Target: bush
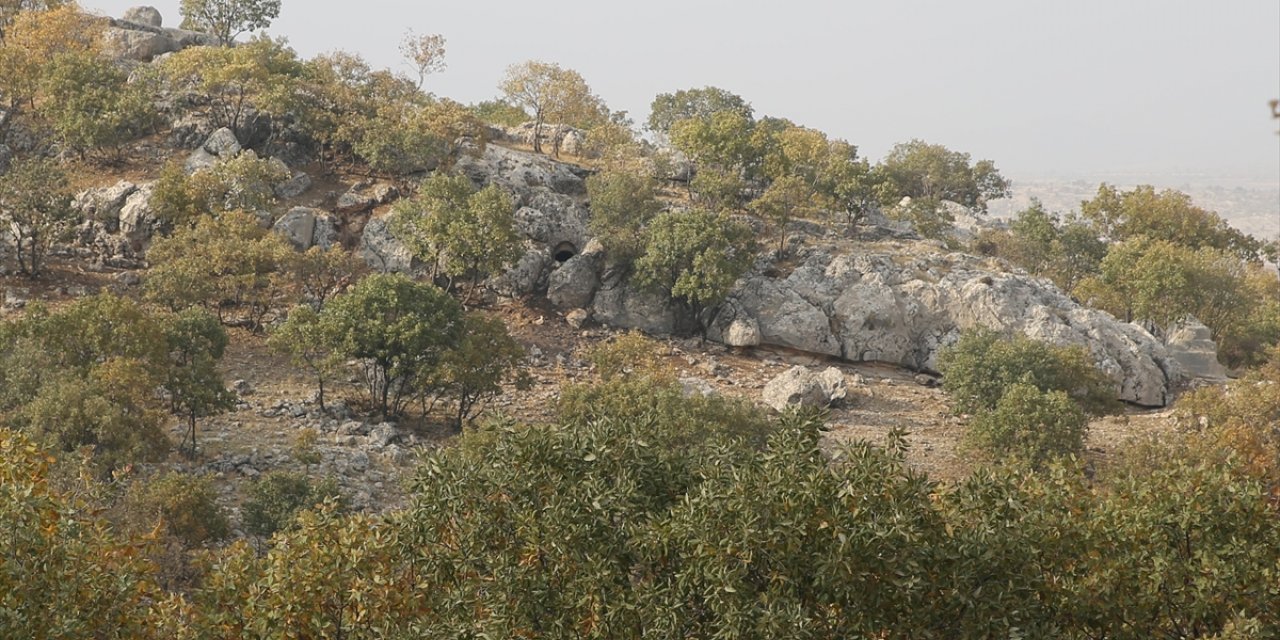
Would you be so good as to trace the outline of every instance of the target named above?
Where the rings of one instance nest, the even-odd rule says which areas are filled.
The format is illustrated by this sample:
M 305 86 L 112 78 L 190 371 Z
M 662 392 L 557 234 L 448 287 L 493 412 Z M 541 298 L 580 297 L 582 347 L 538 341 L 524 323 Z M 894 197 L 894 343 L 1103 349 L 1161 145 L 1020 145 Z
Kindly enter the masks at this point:
M 1103 415 L 1115 412 L 1120 408 L 1114 382 L 1097 368 L 1084 348 L 1055 346 L 1033 340 L 1024 336 L 1004 336 L 986 328 L 965 332 L 957 342 L 939 354 L 938 365 L 944 377 L 944 387 L 953 399 L 957 413 L 976 413 L 995 409 L 1001 398 L 1014 384 L 1023 383 L 1033 386 L 1043 392 L 1060 391 L 1068 395 L 1089 415 Z
M 662 347 L 657 341 L 633 330 L 596 345 L 586 354 L 586 359 L 593 364 L 597 373 L 603 380 L 608 381 L 630 373 L 650 377 L 661 377 L 668 374 L 661 367 L 657 352 Z
M 1062 391 L 1045 392 L 1030 384 L 1016 383 L 1006 390 L 992 410 L 979 413 L 974 419 L 967 434 L 971 445 L 996 458 L 1014 457 L 1037 467 L 1056 457 L 1082 454 L 1089 420 L 1083 411 Z
M 231 533 L 228 519 L 216 502 L 216 491 L 207 478 L 174 472 L 169 472 L 149 480 L 136 482 L 125 496 L 126 509 L 135 526 L 150 528 L 158 524 L 168 533 L 190 548 L 225 539 Z
M 248 533 L 266 538 L 289 528 L 299 513 L 329 499 L 340 499 L 340 491 L 335 480 L 328 478 L 316 484 L 304 473 L 283 471 L 274 471 L 264 475 L 250 486 L 248 497 L 243 507 L 244 528 Z

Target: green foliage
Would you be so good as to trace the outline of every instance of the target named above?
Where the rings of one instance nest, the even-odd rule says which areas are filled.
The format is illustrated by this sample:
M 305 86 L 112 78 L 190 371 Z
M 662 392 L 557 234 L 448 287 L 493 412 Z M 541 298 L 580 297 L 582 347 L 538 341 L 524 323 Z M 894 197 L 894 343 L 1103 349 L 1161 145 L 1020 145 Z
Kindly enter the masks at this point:
M 650 115 L 647 122 L 647 128 L 656 133 L 669 134 L 676 123 L 688 119 L 709 120 L 716 114 L 722 112 L 732 112 L 750 121 L 753 115 L 752 107 L 741 97 L 722 89 L 710 86 L 698 89 L 688 89 L 657 95 L 652 102 Z
M 217 366 L 225 352 L 229 339 L 217 318 L 204 309 L 190 308 L 177 313 L 169 322 L 165 330 L 170 361 L 167 378 L 163 385 L 169 396 L 170 407 L 174 414 L 186 418 L 187 430 L 183 442 L 189 444 L 188 452 L 193 456 L 197 450 L 196 435 L 196 418 L 215 415 L 234 407 L 235 395 L 227 390 Z
M 786 232 L 787 225 L 793 217 L 807 218 L 812 216 L 823 208 L 824 202 L 802 177 L 792 175 L 777 178 L 762 195 L 751 203 L 750 208 L 756 214 L 771 221 L 779 238 L 779 251 L 785 250 Z
M 1089 414 L 1100 415 L 1117 410 L 1115 382 L 1095 367 L 1087 351 L 1080 347 L 1060 347 L 1036 341 L 1021 335 L 1004 336 L 987 328 L 964 332 L 958 341 L 938 354 L 938 366 L 944 377 L 944 387 L 953 400 L 957 412 L 978 413 L 996 409 L 1002 397 L 1016 384 L 1026 384 L 1046 393 L 1057 391 L 1065 393 Z
M 296 99 L 295 89 L 302 72 L 302 67 L 295 54 L 284 42 L 259 37 L 247 43 L 233 47 L 191 47 L 175 53 L 162 63 L 161 73 L 173 91 L 193 91 L 208 97 L 211 103 L 210 114 L 215 125 L 230 128 L 239 136 L 243 133 L 242 127 L 251 108 L 270 113 L 289 111 Z M 242 2 L 246 0 L 208 0 L 212 3 Z M 278 0 L 247 0 L 251 2 L 275 2 L 278 6 Z
M 464 176 L 437 174 L 423 182 L 414 198 L 397 203 L 391 223 L 392 230 L 419 258 L 450 279 L 469 276 L 473 278 L 473 284 L 483 277 L 498 271 L 516 259 L 522 247 L 522 240 L 515 227 L 515 206 L 508 195 L 494 184 L 477 191 L 469 179 Z
M 0 176 L 0 221 L 15 248 L 14 256 L 22 273 L 34 278 L 42 272 L 46 255 L 53 244 L 67 238 L 78 219 L 77 213 L 72 204 L 72 193 L 67 183 L 67 177 L 54 161 L 43 159 L 26 159 L 13 164 L 9 171 Z
M 760 150 L 753 143 L 752 135 L 755 129 L 755 123 L 750 117 L 737 111 L 715 111 L 707 118 L 693 118 L 675 121 L 670 132 L 672 146 L 699 164 L 700 169 L 711 168 L 739 173 L 756 164 L 761 154 Z
M 224 46 L 231 46 L 238 35 L 248 32 L 256 31 L 267 28 L 273 20 L 279 16 L 281 0 L 182 0 L 180 4 L 180 12 L 183 18 L 182 27 L 187 29 L 200 30 L 215 36 Z
M 161 425 L 162 412 L 155 393 L 169 368 L 164 334 L 166 318 L 129 300 L 107 294 L 79 300 L 52 313 L 37 309 L 18 320 L 0 325 L 0 337 L 6 338 L 0 352 L 0 417 L 7 425 L 20 427 L 52 449 L 67 452 L 87 448 L 100 475 L 106 476 L 130 463 L 161 460 L 170 447 Z
M 336 482 L 330 478 L 315 484 L 306 474 L 284 471 L 272 471 L 264 475 L 249 486 L 247 497 L 242 509 L 245 530 L 252 535 L 268 538 L 280 531 L 285 531 L 292 527 L 296 518 L 301 511 L 313 508 L 327 500 L 337 499 L 340 495 Z
M 57 488 L 50 481 L 50 464 L 55 461 L 22 434 L 0 428 L 0 547 L 6 551 L 0 555 L 0 638 L 150 638 L 148 604 L 159 595 L 149 583 L 143 563 L 133 547 L 119 540 L 77 495 L 77 490 Z
M 409 402 L 422 397 L 449 349 L 462 338 L 463 316 L 461 306 L 444 292 L 430 285 L 417 283 L 401 275 L 377 274 L 364 279 L 349 291 L 334 298 L 320 315 L 324 335 L 328 337 L 334 353 L 343 359 L 359 359 L 364 394 L 372 409 L 385 417 L 400 415 Z
M 525 349 L 510 336 L 502 319 L 473 312 L 464 316 L 461 337 L 457 344 L 445 353 L 434 381 L 438 393 L 456 402 L 456 410 L 453 414 L 454 423 L 458 429 L 475 417 L 485 402 L 502 394 L 504 381 L 526 391 L 531 384 L 528 374 L 520 369 L 525 356 Z
M 433 73 L 441 71 L 447 66 L 444 59 L 446 41 L 444 37 L 438 34 L 417 34 L 409 28 L 400 44 L 400 51 L 405 60 L 413 67 L 418 76 L 417 88 L 421 89 L 427 76 Z
M 300 299 L 319 312 L 331 298 L 359 280 L 368 272 L 368 265 L 357 255 L 337 245 L 327 248 L 315 246 L 304 252 L 293 254 L 286 259 L 284 265 L 291 287 Z
M 176 472 L 167 472 L 156 477 L 135 481 L 125 496 L 125 508 L 135 525 L 144 529 L 160 528 L 189 548 L 194 548 L 227 538 L 230 533 L 230 525 L 226 515 L 216 503 L 217 493 L 209 479 Z
M 221 322 L 243 324 L 255 329 L 261 328 L 267 315 L 288 300 L 287 268 L 294 252 L 280 236 L 261 227 L 252 215 L 230 211 L 217 218 L 201 217 L 193 227 L 180 229 L 171 237 L 157 240 L 147 254 L 152 266 L 144 283 L 147 297 L 176 311 L 193 306 L 203 306 L 215 313 Z
M 586 354 L 586 359 L 592 363 L 597 374 L 605 381 L 632 374 L 650 377 L 660 377 L 666 374 L 660 365 L 658 353 L 662 347 L 658 342 L 637 331 L 633 330 L 596 345 Z
M 1066 455 L 1081 455 L 1084 451 L 1084 440 L 1088 425 L 1088 417 L 1069 396 L 1061 391 L 1043 391 L 1030 384 L 1017 382 L 1007 388 L 990 411 L 984 411 L 975 416 L 967 435 L 973 445 L 996 458 L 1013 457 L 1040 468 L 1051 459 Z
M 1259 241 L 1233 228 L 1217 214 L 1195 206 L 1189 195 L 1173 190 L 1157 191 L 1151 185 L 1143 185 L 1126 192 L 1104 183 L 1099 188 L 1096 197 L 1081 204 L 1081 212 L 1084 217 L 1094 223 L 1103 234 L 1113 241 L 1120 242 L 1143 236 L 1155 241 L 1163 241 L 1193 249 L 1211 248 L 1248 260 L 1258 259 L 1261 248 Z
M 565 69 L 556 64 L 537 61 L 527 61 L 508 68 L 500 87 L 506 101 L 531 113 L 535 125 L 533 135 L 533 149 L 535 153 L 542 153 L 541 141 L 543 125 L 548 122 L 582 128 L 589 128 L 608 118 L 609 112 L 600 99 L 594 95 L 580 74 L 570 69 Z M 553 139 L 554 153 L 558 158 L 563 135 L 557 134 Z
M 334 340 L 326 332 L 326 327 L 321 321 L 319 313 L 311 306 L 303 305 L 292 308 L 285 320 L 274 328 L 267 343 L 274 350 L 289 356 L 294 365 L 305 368 L 316 377 L 318 389 L 318 400 L 321 410 L 325 412 L 325 384 L 340 373 L 342 362 L 334 350 Z
M 955 219 L 945 202 L 930 198 L 913 198 L 909 201 L 905 200 L 888 209 L 887 215 L 892 219 L 910 223 L 913 229 L 923 237 L 933 239 L 946 239 L 948 231 L 952 229 Z
M 1062 220 L 1056 215 L 1047 211 L 1039 200 L 1033 200 L 1030 206 L 1016 215 L 1007 231 L 983 232 L 978 239 L 979 249 L 1009 260 L 1034 275 L 1050 278 L 1061 290 L 1070 291 L 1083 279 L 1097 273 L 1100 264 L 1107 251 L 1107 244 L 1099 238 L 1095 229 L 1085 221 L 1072 217 Z
M 448 100 L 432 100 L 422 104 L 407 102 L 392 102 L 379 106 L 372 117 L 359 121 L 348 130 L 352 137 L 351 149 L 376 172 L 394 176 L 404 176 L 438 168 L 458 152 L 457 142 L 462 138 L 483 143 L 484 131 L 479 121 L 461 104 Z
M 83 59 L 100 53 L 105 20 L 86 14 L 74 3 L 33 0 L 3 0 L 0 4 L 0 109 L 0 133 L 6 132 L 19 115 L 45 96 L 46 83 L 53 67 L 62 64 L 67 57 Z
M 1078 297 L 1121 318 L 1144 321 L 1162 336 L 1186 316 L 1193 316 L 1214 330 L 1215 336 L 1227 334 L 1258 302 L 1251 300 L 1244 276 L 1246 267 L 1238 258 L 1211 247 L 1196 249 L 1162 240 L 1154 240 L 1143 236 L 1111 246 L 1101 263 L 1098 275 L 1081 281 L 1074 291 Z
M 644 250 L 644 228 L 664 207 L 657 197 L 656 185 L 651 179 L 628 172 L 615 171 L 598 173 L 589 177 L 586 182 L 587 190 L 590 201 L 591 215 L 588 225 L 590 230 L 603 246 L 610 260 L 616 264 L 629 266 Z
M 752 233 L 746 225 L 723 216 L 700 210 L 669 212 L 658 215 L 650 224 L 644 254 L 635 262 L 635 277 L 641 285 L 665 293 L 689 306 L 696 313 L 723 300 L 735 282 L 749 267 L 753 258 Z
M 159 120 L 153 98 L 156 89 L 144 78 L 131 83 L 127 74 L 110 61 L 94 54 L 70 54 L 61 56 L 51 62 L 43 78 L 44 101 L 40 105 L 39 111 L 49 122 L 58 140 L 69 149 L 81 153 L 103 150 L 111 151 L 116 160 L 122 159 L 123 144 L 152 131 Z
M 763 446 L 772 427 L 765 414 L 748 402 L 716 395 L 709 396 L 687 395 L 681 385 L 657 370 L 635 370 L 632 375 L 611 377 L 598 384 L 573 385 L 565 388 L 557 405 L 557 415 L 562 422 L 578 424 L 612 420 L 651 420 L 662 424 L 667 438 L 679 440 L 682 446 L 713 436 L 739 439 L 753 446 Z
M 468 107 L 476 118 L 485 124 L 502 127 L 516 127 L 530 120 L 529 114 L 522 108 L 501 99 L 482 101 Z
M 705 167 L 698 170 L 689 183 L 689 188 L 694 196 L 694 200 L 702 206 L 717 212 L 732 212 L 740 209 L 746 184 L 738 172 L 711 167 Z
M 380 109 L 386 109 L 390 105 L 418 105 L 423 97 L 412 82 L 387 70 L 373 70 L 365 60 L 356 55 L 339 51 L 318 56 L 303 63 L 300 86 L 289 107 L 303 130 L 320 144 L 322 155 L 338 158 L 354 159 L 353 146 L 361 141 L 368 126 L 377 116 Z
M 217 217 L 230 211 L 255 212 L 268 209 L 275 204 L 274 186 L 290 178 L 286 168 L 278 162 L 259 158 L 252 152 L 245 152 L 234 158 L 221 161 L 208 169 L 188 175 L 180 162 L 171 162 L 163 168 L 154 188 L 151 202 L 156 218 L 178 229 L 193 225 L 203 216 Z
M 919 140 L 896 144 L 879 166 L 885 179 L 884 202 L 888 205 L 896 204 L 903 197 L 930 202 L 951 201 L 978 213 L 986 213 L 988 201 L 1008 197 L 1010 193 L 1010 183 L 999 174 L 991 161 L 984 160 L 971 164 L 970 154 L 952 151 L 941 145 L 928 144 Z

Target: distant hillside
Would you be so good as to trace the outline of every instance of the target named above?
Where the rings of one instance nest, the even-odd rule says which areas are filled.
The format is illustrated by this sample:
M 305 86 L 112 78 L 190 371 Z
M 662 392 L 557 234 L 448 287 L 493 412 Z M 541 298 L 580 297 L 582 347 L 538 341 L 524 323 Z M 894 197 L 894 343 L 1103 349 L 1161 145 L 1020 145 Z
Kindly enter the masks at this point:
M 1107 182 L 1123 189 L 1129 189 L 1140 184 L 1152 184 L 1161 189 L 1170 188 L 1184 192 L 1191 196 L 1197 205 L 1216 212 L 1238 229 L 1261 239 L 1271 239 L 1280 233 L 1280 181 L 1235 179 L 1201 176 L 1101 176 L 1080 179 L 1059 178 L 1013 179 L 1013 197 L 993 202 L 990 207 L 991 213 L 999 218 L 1011 216 L 1026 207 L 1034 197 L 1040 199 L 1049 210 L 1064 213 L 1078 210 L 1081 202 L 1095 196 L 1100 182 Z

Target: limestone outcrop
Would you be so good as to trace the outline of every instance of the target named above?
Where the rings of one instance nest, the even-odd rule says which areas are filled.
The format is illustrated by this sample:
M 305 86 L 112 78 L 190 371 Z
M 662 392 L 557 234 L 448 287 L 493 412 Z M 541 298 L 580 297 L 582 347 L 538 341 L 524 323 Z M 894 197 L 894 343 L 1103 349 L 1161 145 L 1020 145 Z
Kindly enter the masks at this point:
M 839 357 L 849 361 L 881 361 L 919 370 L 935 370 L 938 350 L 956 340 L 962 330 L 978 327 L 1017 332 L 1054 344 L 1086 346 L 1101 369 L 1116 381 L 1118 398 L 1143 406 L 1163 406 L 1169 400 L 1171 387 L 1181 380 L 1180 367 L 1161 343 L 1142 328 L 1078 304 L 1046 280 L 999 271 L 978 258 L 961 254 L 859 251 L 840 254 L 829 248 L 809 249 L 800 264 L 788 273 L 774 275 L 774 268 L 756 270 L 741 279 L 709 324 L 707 338 L 733 346 L 773 345 Z

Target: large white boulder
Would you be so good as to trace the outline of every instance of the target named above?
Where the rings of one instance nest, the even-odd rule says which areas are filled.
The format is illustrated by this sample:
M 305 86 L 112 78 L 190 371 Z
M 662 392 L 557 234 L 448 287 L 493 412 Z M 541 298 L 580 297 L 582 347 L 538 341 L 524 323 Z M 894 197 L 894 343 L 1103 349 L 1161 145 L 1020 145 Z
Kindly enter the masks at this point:
M 935 370 L 938 350 L 955 341 L 963 330 L 979 327 L 1015 332 L 1058 345 L 1080 345 L 1088 349 L 1099 367 L 1115 380 L 1118 398 L 1143 406 L 1163 406 L 1170 398 L 1171 387 L 1181 380 L 1180 367 L 1161 343 L 1139 326 L 1118 321 L 1108 314 L 1079 305 L 1045 279 L 1000 272 L 978 258 L 961 254 L 923 254 L 857 251 L 841 255 L 825 250 L 813 250 L 789 274 L 773 276 L 761 268 L 741 279 L 708 327 L 708 338 L 730 344 L 748 344 L 755 340 L 752 321 L 759 330 L 759 344 L 781 346 L 835 356 L 851 361 L 881 361 L 921 370 Z

